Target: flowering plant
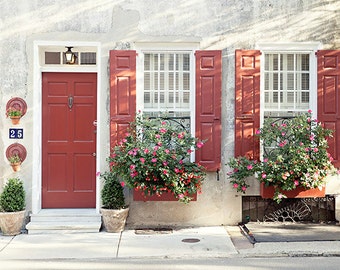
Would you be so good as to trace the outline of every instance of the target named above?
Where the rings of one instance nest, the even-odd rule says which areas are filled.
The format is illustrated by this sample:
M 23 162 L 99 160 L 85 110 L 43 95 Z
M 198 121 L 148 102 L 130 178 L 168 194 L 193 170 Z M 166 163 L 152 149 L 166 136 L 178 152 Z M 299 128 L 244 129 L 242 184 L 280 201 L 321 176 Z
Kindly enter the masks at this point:
M 174 125 L 164 118 L 144 118 L 141 114 L 137 114 L 135 121 L 131 123 L 129 131 L 126 136 L 118 145 L 113 148 L 111 155 L 109 159 L 111 170 L 121 177 L 126 183 L 130 187 L 143 192 L 145 196 L 155 195 L 159 196 L 163 193 L 170 192 L 181 202 L 188 203 L 192 198 L 192 194 L 201 192 L 201 188 L 205 175 L 204 167 L 190 161 L 190 155 L 194 150 L 202 147 L 204 143 L 193 137 L 188 133 L 179 125 Z
M 22 111 L 12 107 L 10 107 L 6 112 L 6 117 L 18 117 L 22 116 Z
M 299 115 L 293 118 L 281 120 L 281 122 L 270 119 L 266 119 L 262 128 L 255 133 L 262 141 L 264 152 L 262 161 L 254 160 L 250 160 L 245 157 L 234 158 L 227 164 L 234 170 L 228 173 L 231 182 L 236 190 L 244 193 L 249 186 L 246 180 L 247 177 L 255 174 L 255 177 L 266 186 L 273 186 L 275 190 L 273 199 L 278 202 L 287 197 L 281 192 L 285 190 L 292 190 L 298 187 L 302 187 L 306 189 L 319 188 L 325 185 L 325 178 L 332 172 L 336 171 L 332 163 L 332 158 L 327 151 L 328 146 L 327 137 L 331 136 L 332 131 L 324 128 L 317 120 L 312 120 L 311 115 L 311 110 L 308 113 Z
M 15 154 L 11 156 L 8 158 L 8 161 L 12 164 L 14 164 L 21 163 L 21 159 L 18 154 Z

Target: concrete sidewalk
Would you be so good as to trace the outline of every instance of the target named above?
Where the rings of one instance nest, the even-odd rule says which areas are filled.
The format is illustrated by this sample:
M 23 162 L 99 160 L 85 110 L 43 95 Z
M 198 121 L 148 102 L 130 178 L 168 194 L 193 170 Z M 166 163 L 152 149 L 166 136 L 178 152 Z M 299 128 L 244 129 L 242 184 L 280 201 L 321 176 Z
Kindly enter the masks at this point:
M 259 243 L 252 244 L 241 233 L 237 226 L 215 227 L 188 228 L 175 230 L 171 233 L 136 234 L 134 230 L 126 230 L 121 233 L 108 233 L 104 232 L 96 233 L 66 234 L 48 234 L 34 235 L 22 234 L 14 237 L 0 236 L 0 261 L 23 260 L 40 260 L 83 259 L 87 260 L 125 258 L 203 258 L 251 257 L 309 256 L 340 256 L 340 241 L 281 242 Z
M 224 227 L 220 226 L 218 227 L 210 227 L 190 228 L 175 230 L 172 233 L 136 234 L 134 230 L 126 230 L 121 233 L 110 233 L 102 232 L 98 233 L 66 234 L 46 234 L 36 235 L 22 234 L 14 237 L 4 236 L 0 236 L 0 260 L 13 260 L 18 259 L 23 260 L 28 259 L 32 260 L 47 259 L 96 259 L 105 258 L 109 259 L 116 258 L 165 257 L 169 258 L 184 257 L 223 257 L 238 254 L 234 246 L 229 235 Z

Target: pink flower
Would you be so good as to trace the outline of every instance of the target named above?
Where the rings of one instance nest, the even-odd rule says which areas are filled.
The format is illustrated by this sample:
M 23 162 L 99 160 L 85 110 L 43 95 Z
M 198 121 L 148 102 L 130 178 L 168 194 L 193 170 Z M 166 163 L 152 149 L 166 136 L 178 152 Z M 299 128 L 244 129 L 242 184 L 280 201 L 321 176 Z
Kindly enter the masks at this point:
M 177 168 L 175 168 L 175 173 L 179 173 L 181 171 Z
M 100 176 L 100 172 L 97 172 L 96 175 L 97 177 Z
M 131 171 L 135 170 L 135 168 L 136 166 L 132 164 L 131 166 L 130 164 L 130 170 L 133 170 Z
M 241 191 L 246 191 L 247 188 L 244 186 L 243 185 L 241 189 L 243 190 Z
M 266 174 L 264 173 L 262 173 L 262 178 L 265 179 L 266 178 Z
M 310 137 L 310 141 L 313 141 L 314 140 L 314 136 L 313 133 Z
M 144 153 L 146 154 L 150 152 L 149 151 L 146 147 L 146 149 L 144 149 Z
M 120 182 L 120 183 L 123 188 L 125 186 L 125 182 L 121 181 L 123 182 Z
M 179 193 L 178 198 L 182 199 L 180 198 L 184 198 L 184 194 L 180 194 Z
M 168 162 L 164 161 L 163 164 L 165 166 L 169 165 L 168 164 Z
M 236 183 L 234 183 L 233 186 L 234 188 L 238 188 L 239 185 Z
M 170 153 L 170 150 L 169 149 L 165 149 L 165 153 L 168 154 Z
M 268 163 L 268 158 L 266 158 L 262 161 L 266 163 L 267 161 Z
M 295 180 L 294 183 L 295 186 L 298 186 L 299 185 L 299 181 L 297 180 Z
M 257 129 L 256 132 L 257 135 L 261 134 L 261 130 L 259 129 Z
M 159 132 L 160 131 L 162 133 L 166 133 L 168 131 L 164 128 L 160 128 Z
M 145 163 L 145 159 L 144 158 L 140 158 L 141 163 L 144 164 Z
M 156 134 L 155 136 L 158 140 L 161 136 L 159 134 Z
M 248 170 L 251 170 L 253 167 L 250 163 L 247 167 Z
M 309 108 L 308 113 L 312 113 L 312 110 L 310 109 Z
M 314 152 L 318 152 L 318 148 L 314 148 L 313 150 Z
M 177 137 L 180 139 L 182 139 L 184 136 L 184 132 L 180 133 L 179 133 Z
M 278 195 L 279 200 L 280 199 L 284 198 L 283 197 L 283 196 L 280 192 Z
M 167 175 L 168 174 L 167 170 L 163 170 L 163 174 Z
M 152 160 L 151 158 L 151 162 L 156 163 L 157 162 L 157 158 L 153 158 Z
M 197 142 L 196 146 L 199 148 L 200 148 L 205 144 L 202 142 Z

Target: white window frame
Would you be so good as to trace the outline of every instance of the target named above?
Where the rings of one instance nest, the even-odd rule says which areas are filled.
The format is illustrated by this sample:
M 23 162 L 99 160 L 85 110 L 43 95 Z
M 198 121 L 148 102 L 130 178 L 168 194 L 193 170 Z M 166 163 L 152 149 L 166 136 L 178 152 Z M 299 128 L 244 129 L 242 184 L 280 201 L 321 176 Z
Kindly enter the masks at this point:
M 264 92 L 265 82 L 264 78 L 265 62 L 265 54 L 285 53 L 293 53 L 297 54 L 301 53 L 305 54 L 309 54 L 310 76 L 309 87 L 310 91 L 309 104 L 309 108 L 312 112 L 312 118 L 317 118 L 317 59 L 316 54 L 317 50 L 321 49 L 321 44 L 312 42 L 302 42 L 300 43 L 262 43 L 257 45 L 256 48 L 261 51 L 260 64 L 260 127 L 264 126 L 263 125 L 264 119 L 264 107 L 265 97 Z M 260 157 L 263 158 L 263 148 L 260 144 Z
M 261 50 L 260 69 L 261 69 L 260 74 L 261 79 L 260 80 L 260 122 L 262 127 L 264 119 L 264 82 L 265 84 L 264 76 L 265 58 L 265 54 L 285 53 L 305 54 L 309 54 L 310 74 L 309 88 L 310 90 L 309 105 L 309 109 L 312 110 L 312 117 L 317 119 L 317 60 L 316 53 L 318 49 L 320 49 L 321 45 L 320 43 L 310 42 L 303 42 L 299 43 L 262 43 L 257 45 L 257 49 Z
M 192 135 L 195 136 L 195 109 L 196 105 L 195 96 L 195 51 L 199 48 L 199 44 L 195 42 L 183 43 L 152 43 L 143 42 L 139 43 L 136 43 L 135 46 L 137 54 L 136 67 L 136 107 L 137 111 L 143 112 L 144 110 L 144 53 L 184 53 L 190 53 L 190 118 L 190 129 Z

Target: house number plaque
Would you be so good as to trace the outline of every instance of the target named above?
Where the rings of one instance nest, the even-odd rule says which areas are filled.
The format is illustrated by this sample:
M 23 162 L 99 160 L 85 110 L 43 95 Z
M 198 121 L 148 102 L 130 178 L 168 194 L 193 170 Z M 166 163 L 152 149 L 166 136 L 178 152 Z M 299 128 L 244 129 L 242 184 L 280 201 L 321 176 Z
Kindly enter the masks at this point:
M 23 139 L 23 129 L 21 128 L 10 128 L 9 131 L 9 139 Z

